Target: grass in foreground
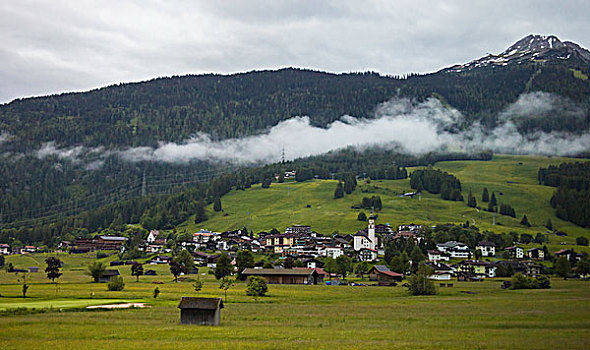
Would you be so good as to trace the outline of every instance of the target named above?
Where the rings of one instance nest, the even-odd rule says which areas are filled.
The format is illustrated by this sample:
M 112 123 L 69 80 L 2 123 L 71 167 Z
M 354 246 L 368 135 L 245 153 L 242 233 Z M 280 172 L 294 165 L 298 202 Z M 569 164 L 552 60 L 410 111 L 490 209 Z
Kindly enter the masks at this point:
M 475 349 L 538 349 L 553 348 L 586 349 L 590 344 L 590 317 L 590 282 L 552 279 L 553 288 L 546 290 L 501 290 L 499 281 L 471 282 L 454 282 L 454 288 L 439 288 L 440 295 L 411 298 L 403 287 L 296 286 L 270 285 L 269 295 L 256 303 L 245 295 L 245 283 L 238 283 L 229 292 L 220 327 L 179 326 L 178 300 L 184 295 L 195 295 L 190 282 L 172 283 L 169 275 L 159 277 L 164 283 L 157 286 L 163 291 L 158 299 L 151 298 L 152 278 L 145 277 L 138 284 L 125 272 L 127 287 L 123 292 L 106 292 L 106 285 L 83 282 L 67 282 L 61 284 L 62 292 L 71 298 L 86 298 L 94 290 L 95 297 L 123 300 L 143 300 L 152 304 L 153 308 L 109 311 L 51 313 L 0 316 L 0 349 L 73 348 L 95 349 L 114 348 L 137 349 L 153 348 L 164 349 L 213 349 L 348 348 Z M 32 284 L 29 301 L 36 300 L 47 303 L 55 298 L 53 284 Z M 210 275 L 204 275 L 205 287 L 201 296 L 221 296 L 222 292 Z M 9 298 L 0 298 L 1 303 L 18 295 L 18 285 L 2 282 L 0 292 Z M 73 276 L 63 276 L 72 281 L 84 279 Z

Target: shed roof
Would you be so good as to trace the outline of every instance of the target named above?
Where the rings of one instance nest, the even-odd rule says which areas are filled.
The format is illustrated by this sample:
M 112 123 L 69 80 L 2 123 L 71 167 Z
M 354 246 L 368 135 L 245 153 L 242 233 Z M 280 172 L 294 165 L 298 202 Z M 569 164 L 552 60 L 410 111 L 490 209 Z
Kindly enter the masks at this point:
M 308 268 L 282 269 L 260 269 L 246 268 L 242 273 L 242 275 L 273 275 L 304 276 L 308 276 L 313 273 L 317 273 L 316 269 Z
M 182 297 L 180 302 L 177 308 L 184 309 L 193 309 L 210 310 L 214 310 L 224 308 L 222 298 L 215 298 L 193 297 Z

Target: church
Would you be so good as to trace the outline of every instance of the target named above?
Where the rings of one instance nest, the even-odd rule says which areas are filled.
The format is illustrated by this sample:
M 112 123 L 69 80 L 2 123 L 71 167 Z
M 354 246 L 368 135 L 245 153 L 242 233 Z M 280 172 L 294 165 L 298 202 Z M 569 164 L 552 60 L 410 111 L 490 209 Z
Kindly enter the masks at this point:
M 375 218 L 373 214 L 371 214 L 368 220 L 368 227 L 366 230 L 362 230 L 358 232 L 354 235 L 353 247 L 354 251 L 360 261 L 366 261 L 371 262 L 377 260 L 378 239 L 375 233 Z

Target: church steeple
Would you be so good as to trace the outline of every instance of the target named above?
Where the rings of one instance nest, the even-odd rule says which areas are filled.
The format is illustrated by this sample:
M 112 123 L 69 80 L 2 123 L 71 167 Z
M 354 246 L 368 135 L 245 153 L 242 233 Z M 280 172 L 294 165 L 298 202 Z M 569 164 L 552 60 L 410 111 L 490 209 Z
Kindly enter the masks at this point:
M 375 217 L 372 212 L 368 220 L 368 237 L 373 243 L 374 245 L 375 239 Z

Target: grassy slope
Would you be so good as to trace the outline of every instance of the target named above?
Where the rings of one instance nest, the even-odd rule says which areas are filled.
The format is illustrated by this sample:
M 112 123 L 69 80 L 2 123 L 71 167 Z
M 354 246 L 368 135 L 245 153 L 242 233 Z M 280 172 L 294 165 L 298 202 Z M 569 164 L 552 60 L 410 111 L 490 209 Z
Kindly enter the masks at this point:
M 360 202 L 363 196 L 380 195 L 383 202 L 383 209 L 379 216 L 378 222 L 395 225 L 405 223 L 431 224 L 445 222 L 463 223 L 468 220 L 481 228 L 499 232 L 517 231 L 533 234 L 547 231 L 543 226 L 550 217 L 555 228 L 565 231 L 570 235 L 564 238 L 550 235 L 554 250 L 560 247 L 559 242 L 575 243 L 575 237 L 582 235 L 590 237 L 590 229 L 582 228 L 557 218 L 548 202 L 555 188 L 537 185 L 538 168 L 567 161 L 580 161 L 571 159 L 524 156 L 496 156 L 489 162 L 468 161 L 439 162 L 434 166 L 455 175 L 462 181 L 464 198 L 472 190 L 480 205 L 486 207 L 487 203 L 480 203 L 483 188 L 496 192 L 499 203 L 507 203 L 513 206 L 517 214 L 516 219 L 496 214 L 496 221 L 502 224 L 493 226 L 492 214 L 467 207 L 465 202 L 442 201 L 438 195 L 424 194 L 420 200 L 396 197 L 400 193 L 410 190 L 409 180 L 383 181 L 372 181 L 369 185 L 361 184 L 354 193 L 337 200 L 332 199 L 336 181 L 318 180 L 301 183 L 272 184 L 267 190 L 257 186 L 245 191 L 233 191 L 222 199 L 224 209 L 228 216 L 214 212 L 209 208 L 210 219 L 196 226 L 190 219 L 178 229 L 192 231 L 204 228 L 220 231 L 246 227 L 255 231 L 268 230 L 275 227 L 281 230 L 293 224 L 309 224 L 315 230 L 323 234 L 329 234 L 336 231 L 352 234 L 366 225 L 356 220 L 359 211 L 350 209 L 351 205 Z M 534 226 L 525 229 L 519 222 L 525 213 Z
M 0 270 L 0 303 L 18 306 L 55 304 L 67 300 L 80 303 L 109 303 L 114 299 L 129 301 L 145 301 L 153 306 L 149 309 L 79 312 L 55 312 L 18 315 L 0 315 L 0 349 L 69 349 L 76 348 L 93 349 L 116 348 L 134 349 L 157 348 L 181 349 L 188 348 L 212 349 L 239 348 L 257 349 L 300 348 L 366 348 L 370 347 L 426 349 L 507 349 L 554 348 L 585 349 L 590 346 L 590 303 L 587 296 L 590 291 L 590 283 L 552 278 L 552 289 L 512 291 L 500 289 L 500 282 L 489 280 L 477 283 L 455 282 L 454 288 L 440 288 L 437 296 L 409 297 L 404 287 L 357 287 L 269 285 L 269 295 L 257 303 L 245 295 L 245 283 L 241 282 L 230 288 L 220 327 L 179 326 L 179 312 L 176 307 L 181 296 L 195 295 L 191 282 L 174 283 L 167 266 L 150 266 L 158 271 L 158 276 L 143 276 L 138 284 L 130 274 L 129 266 L 118 267 L 127 283 L 123 292 L 108 292 L 105 284 L 91 283 L 80 267 L 93 261 L 93 255 L 65 256 L 64 275 L 60 280 L 58 293 L 55 285 L 48 282 L 44 273 L 33 273 L 28 299 L 20 299 L 20 287 L 14 275 Z M 200 277 L 206 285 L 200 295 L 218 297 L 223 294 L 213 277 L 207 274 Z M 7 260 L 17 267 L 29 267 L 32 260 L 11 255 Z M 160 298 L 152 299 L 151 294 L 156 285 L 161 291 Z M 35 260 L 43 261 L 44 256 L 35 256 Z

